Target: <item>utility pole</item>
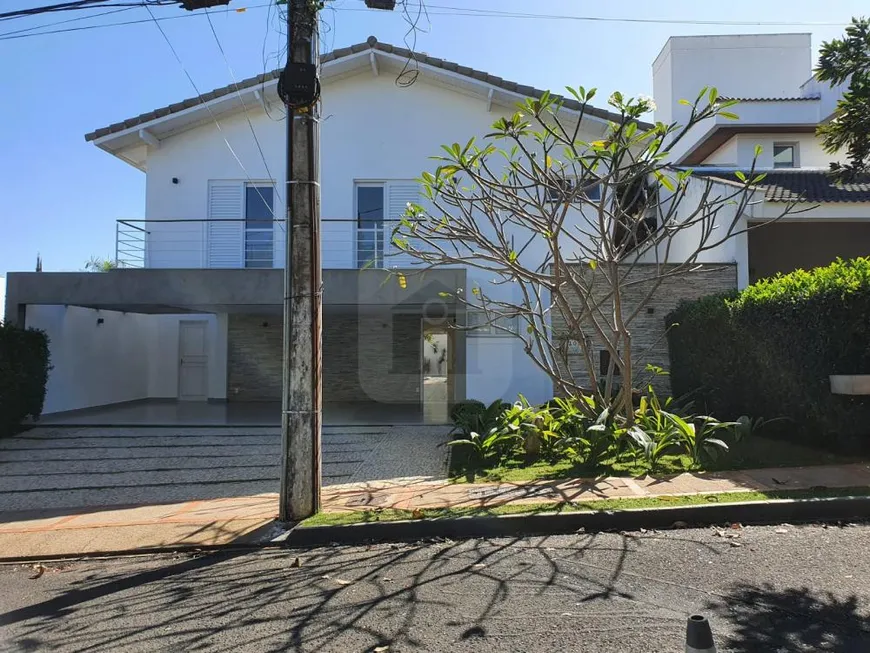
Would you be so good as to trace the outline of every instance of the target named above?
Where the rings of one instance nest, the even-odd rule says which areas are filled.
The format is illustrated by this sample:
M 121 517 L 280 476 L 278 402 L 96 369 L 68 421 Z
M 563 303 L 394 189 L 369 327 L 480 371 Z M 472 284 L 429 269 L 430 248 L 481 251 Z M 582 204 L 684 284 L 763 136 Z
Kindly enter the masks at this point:
M 279 518 L 283 521 L 298 521 L 319 512 L 321 500 L 322 341 L 322 283 L 320 245 L 319 126 L 319 85 L 318 0 L 287 0 L 288 53 L 286 65 L 279 80 L 279 94 L 287 107 L 286 216 L 286 240 L 284 277 L 283 334 L 282 456 Z

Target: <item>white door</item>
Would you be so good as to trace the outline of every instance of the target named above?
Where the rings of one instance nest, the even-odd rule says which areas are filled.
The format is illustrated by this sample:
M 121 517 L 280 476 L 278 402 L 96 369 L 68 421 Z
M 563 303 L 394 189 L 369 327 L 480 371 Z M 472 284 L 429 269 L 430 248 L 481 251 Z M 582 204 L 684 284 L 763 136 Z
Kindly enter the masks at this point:
M 179 400 L 202 401 L 207 400 L 208 390 L 207 380 L 208 375 L 207 321 L 180 321 L 179 326 L 179 375 L 178 396 Z

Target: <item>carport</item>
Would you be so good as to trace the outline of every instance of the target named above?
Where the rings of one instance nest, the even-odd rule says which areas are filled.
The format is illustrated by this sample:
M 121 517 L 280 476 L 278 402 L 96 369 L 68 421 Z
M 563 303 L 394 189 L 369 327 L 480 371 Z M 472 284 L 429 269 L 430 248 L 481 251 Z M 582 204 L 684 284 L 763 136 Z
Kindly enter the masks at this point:
M 53 362 L 43 423 L 89 425 L 226 425 L 269 426 L 279 424 L 282 375 L 282 270 L 278 269 L 123 269 L 100 273 L 15 273 L 8 276 L 7 316 L 21 323 L 48 331 Z M 432 379 L 424 374 L 423 336 L 438 328 L 446 334 L 447 326 L 462 311 L 446 293 L 465 286 L 465 270 L 432 270 L 422 276 L 406 270 L 404 288 L 384 270 L 324 270 L 324 423 L 330 425 L 445 423 L 449 404 L 464 397 L 465 346 L 463 334 L 450 334 L 450 363 L 442 365 L 442 379 L 436 379 L 438 410 L 426 410 L 427 390 Z

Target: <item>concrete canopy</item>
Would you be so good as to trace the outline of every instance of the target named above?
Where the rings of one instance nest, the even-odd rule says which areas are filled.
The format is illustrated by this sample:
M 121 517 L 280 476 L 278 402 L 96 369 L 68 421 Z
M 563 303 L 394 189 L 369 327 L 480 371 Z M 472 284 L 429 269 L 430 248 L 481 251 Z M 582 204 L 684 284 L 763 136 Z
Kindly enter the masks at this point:
M 247 313 L 280 314 L 283 300 L 283 269 L 123 269 L 100 273 L 81 272 L 61 273 L 10 273 L 7 278 L 6 316 L 13 321 L 25 305 L 69 305 L 108 310 L 150 314 L 195 313 Z M 403 270 L 404 289 L 393 272 L 385 270 L 349 270 L 329 269 L 323 271 L 324 306 L 422 307 L 433 302 L 455 307 L 457 300 L 449 294 L 465 286 L 466 271 L 458 268 L 426 271 Z

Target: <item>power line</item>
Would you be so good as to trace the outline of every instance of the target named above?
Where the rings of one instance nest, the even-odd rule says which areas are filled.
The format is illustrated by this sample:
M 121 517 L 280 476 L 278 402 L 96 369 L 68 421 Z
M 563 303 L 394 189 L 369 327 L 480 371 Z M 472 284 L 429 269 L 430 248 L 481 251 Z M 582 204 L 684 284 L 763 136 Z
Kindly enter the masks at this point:
M 47 25 L 38 25 L 0 34 L 0 36 L 4 36 L 9 35 L 35 31 L 44 27 L 63 24 L 85 20 L 132 10 L 135 7 L 125 7 L 96 14 L 92 14 L 50 23 Z
M 208 8 L 204 9 L 206 16 L 217 46 L 223 57 L 231 76 L 236 93 L 241 103 L 246 120 L 260 155 L 268 177 L 271 181 L 275 191 L 275 194 L 279 202 L 283 202 L 277 184 L 270 170 L 261 145 L 251 120 L 249 116 L 246 104 L 243 98 L 235 75 L 225 51 L 220 41 L 211 18 Z
M 11 32 L 0 33 L 0 41 L 34 37 L 39 36 L 113 27 L 149 23 L 153 22 L 151 18 L 123 21 L 52 30 L 27 34 L 19 34 L 22 30 Z M 187 18 L 195 18 L 198 14 L 186 12 L 173 16 L 154 17 L 153 20 L 159 22 Z M 249 9 L 257 9 L 267 7 L 271 7 L 274 3 L 264 3 L 233 9 L 237 13 L 242 13 Z M 61 21 L 27 29 L 28 31 L 61 24 L 69 21 Z M 81 18 L 94 18 L 103 14 L 98 14 Z M 128 9 L 144 6 L 140 4 L 133 7 L 124 7 Z
M 240 167 L 247 180 L 256 191 L 266 207 L 270 206 L 256 185 L 239 157 L 226 137 L 220 124 L 208 103 L 203 100 L 202 94 L 163 28 L 157 20 L 150 8 L 146 5 L 146 9 L 160 32 L 175 58 L 197 95 L 200 102 L 207 110 L 214 123 L 221 135 L 228 149 Z M 272 208 L 274 219 L 274 204 Z
M 805 27 L 840 27 L 846 25 L 848 21 L 835 22 L 815 21 L 779 21 L 694 20 L 688 19 L 653 19 L 625 17 L 608 17 L 544 14 L 537 14 L 457 7 L 429 4 L 427 7 L 429 15 L 530 20 L 572 20 L 577 21 L 653 24 L 701 25 L 720 26 L 782 26 Z M 151 19 L 142 19 L 76 27 L 22 34 L 15 32 L 0 33 L 0 41 L 87 30 L 147 23 Z M 154 18 L 159 21 L 195 17 L 194 13 L 185 13 L 179 15 Z M 334 11 L 365 12 L 372 11 L 365 8 L 343 7 L 334 7 Z M 248 9 L 271 7 L 275 4 L 270 2 L 234 9 L 238 12 Z M 419 7 L 421 3 L 406 3 L 407 6 Z M 30 29 L 38 29 L 65 22 L 61 22 Z
M 156 6 L 168 4 L 177 4 L 177 0 L 140 0 L 134 3 L 118 3 L 110 4 L 108 0 L 75 0 L 68 2 L 23 9 L 0 13 L 0 21 L 8 20 L 50 13 L 108 7 L 138 7 L 151 5 Z
M 437 5 L 427 3 L 425 5 L 431 15 L 464 16 L 544 20 L 567 20 L 595 22 L 645 23 L 656 24 L 703 25 L 738 26 L 842 26 L 847 25 L 848 21 L 835 22 L 819 21 L 751 21 L 723 20 L 667 19 L 624 17 L 609 17 L 556 14 L 541 14 L 505 11 L 492 9 L 482 9 Z M 360 12 L 371 11 L 365 8 L 341 7 L 336 11 L 349 11 Z M 405 6 L 416 7 L 422 7 L 423 3 L 404 2 Z

